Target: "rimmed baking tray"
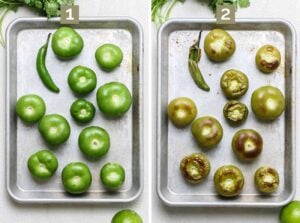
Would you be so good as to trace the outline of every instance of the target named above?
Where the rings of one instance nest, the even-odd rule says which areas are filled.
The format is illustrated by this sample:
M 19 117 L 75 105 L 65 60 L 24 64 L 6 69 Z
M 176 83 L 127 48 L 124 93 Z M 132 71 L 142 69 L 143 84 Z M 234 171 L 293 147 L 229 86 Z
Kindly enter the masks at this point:
M 53 33 L 61 25 L 58 19 L 48 20 L 44 18 L 23 18 L 13 21 L 8 28 L 7 33 L 6 114 L 6 147 L 7 155 L 6 159 L 7 189 L 12 198 L 19 202 L 56 203 L 103 203 L 126 202 L 134 200 L 141 193 L 143 186 L 143 95 L 143 65 L 142 61 L 143 55 L 143 36 L 141 27 L 135 20 L 125 17 L 101 17 L 99 18 L 82 18 L 79 24 L 73 26 L 84 39 L 85 45 L 80 55 L 72 60 L 64 61 L 57 59 L 49 46 L 46 61 L 49 70 L 54 80 L 61 89 L 59 94 L 52 93 L 44 87 L 36 71 L 35 62 L 38 49 L 45 43 L 48 33 Z M 93 121 L 87 125 L 81 126 L 74 122 L 69 113 L 70 104 L 78 97 L 70 91 L 67 82 L 67 76 L 71 69 L 78 65 L 88 66 L 96 72 L 98 80 L 97 87 L 107 82 L 117 81 L 124 83 L 131 91 L 133 98 L 132 108 L 122 117 L 118 119 L 108 119 L 97 109 L 96 115 Z M 47 108 L 46 114 L 56 113 L 61 114 L 67 118 L 71 125 L 71 135 L 68 141 L 58 148 L 51 150 L 57 155 L 59 162 L 59 167 L 55 175 L 50 181 L 40 182 L 33 180 L 27 168 L 27 159 L 33 153 L 43 148 L 50 148 L 39 135 L 37 125 L 26 125 L 19 120 L 15 113 L 15 103 L 20 96 L 33 93 L 40 95 L 45 100 Z M 107 130 L 111 138 L 111 147 L 107 155 L 99 160 L 88 160 L 81 153 L 77 144 L 78 136 L 83 127 L 92 125 L 101 126 Z M 64 191 L 60 178 L 61 171 L 66 164 L 75 161 L 81 161 L 86 163 L 91 169 L 93 180 L 92 184 L 88 192 L 80 196 L 71 196 Z M 122 49 L 124 56 L 121 66 L 115 70 L 109 73 L 101 71 L 94 58 L 94 54 L 97 47 L 105 43 L 115 43 Z M 126 179 L 124 185 L 116 192 L 112 193 L 105 190 L 100 182 L 99 175 L 100 168 L 107 162 L 119 162 L 124 166 L 126 173 Z M 96 89 L 87 97 L 96 107 Z
M 157 191 L 163 202 L 171 206 L 249 206 L 262 207 L 280 206 L 291 200 L 295 193 L 295 60 L 296 48 L 294 28 L 288 22 L 281 20 L 256 20 L 240 19 L 233 25 L 216 25 L 215 20 L 197 19 L 185 19 L 181 20 L 172 20 L 164 24 L 161 28 L 158 35 L 158 75 L 157 120 Z M 216 149 L 206 150 L 199 148 L 191 133 L 190 126 L 184 129 L 175 128 L 169 120 L 166 113 L 168 104 L 171 100 L 180 96 L 185 96 L 194 100 L 198 108 L 198 117 L 208 115 L 215 116 L 222 124 L 224 131 L 223 139 Z M 199 65 L 211 89 L 209 93 L 199 89 L 193 81 L 188 70 L 188 49 L 196 40 L 201 29 L 203 31 L 200 45 L 202 49 L 205 35 L 214 28 L 221 28 L 227 30 L 235 39 L 237 48 L 235 53 L 228 61 L 221 63 L 214 63 L 209 60 L 204 51 Z M 232 127 L 226 123 L 222 113 L 223 107 L 227 101 L 220 88 L 220 78 L 225 71 L 232 68 L 244 71 L 248 76 L 250 84 L 248 92 L 240 100 L 246 104 L 250 110 L 249 118 L 241 127 Z M 286 99 L 286 108 L 284 114 L 278 119 L 270 123 L 259 122 L 254 116 L 251 110 L 250 101 L 251 95 L 254 90 L 262 85 L 273 85 L 282 90 Z M 253 128 L 260 132 L 264 140 L 264 149 L 259 159 L 251 163 L 243 163 L 237 160 L 231 149 L 231 140 L 235 132 L 243 128 Z M 245 177 L 245 185 L 241 194 L 237 198 L 225 199 L 217 195 L 213 182 L 213 176 L 216 169 L 225 164 L 235 164 L 241 168 Z M 204 152 L 211 161 L 211 171 L 208 179 L 197 185 L 192 185 L 186 182 L 181 175 L 179 168 L 180 161 L 185 156 L 194 152 Z M 263 165 L 272 165 L 279 171 L 281 182 L 277 192 L 267 196 L 262 195 L 254 187 L 254 176 L 255 170 Z M 265 44 L 272 44 L 279 48 L 282 55 L 282 61 L 280 66 L 273 74 L 267 75 L 260 72 L 255 65 L 255 55 L 258 49 Z

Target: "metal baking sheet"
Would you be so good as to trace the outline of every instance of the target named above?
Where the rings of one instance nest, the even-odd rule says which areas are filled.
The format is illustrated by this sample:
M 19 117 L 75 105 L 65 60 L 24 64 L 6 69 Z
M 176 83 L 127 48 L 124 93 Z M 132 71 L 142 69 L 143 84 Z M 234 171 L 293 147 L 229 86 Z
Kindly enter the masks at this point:
M 80 24 L 73 26 L 83 38 L 85 44 L 83 50 L 79 56 L 71 60 L 63 61 L 56 58 L 49 46 L 46 61 L 47 66 L 54 80 L 62 91 L 58 94 L 52 93 L 43 85 L 36 71 L 35 62 L 38 49 L 45 43 L 48 33 L 54 33 L 57 28 L 61 26 L 58 19 L 50 20 L 42 18 L 28 18 L 18 19 L 11 23 L 7 32 L 7 54 L 6 125 L 6 144 L 7 158 L 6 162 L 7 174 L 7 189 L 12 198 L 19 202 L 58 203 L 99 203 L 128 202 L 133 200 L 141 193 L 143 185 L 142 181 L 143 177 L 143 116 L 142 111 L 143 101 L 142 68 L 143 37 L 140 25 L 135 21 L 126 17 L 102 17 L 98 18 L 81 18 Z M 133 98 L 133 106 L 123 117 L 116 119 L 108 119 L 97 109 L 96 116 L 92 122 L 83 126 L 77 124 L 71 117 L 69 110 L 71 103 L 77 98 L 68 87 L 67 78 L 71 69 L 79 64 L 92 68 L 97 74 L 97 88 L 102 84 L 113 81 L 123 82 L 131 91 Z M 34 181 L 27 169 L 27 159 L 33 153 L 43 148 L 50 148 L 41 138 L 36 125 L 26 125 L 15 115 L 15 103 L 20 96 L 33 93 L 40 95 L 45 100 L 47 108 L 46 114 L 57 113 L 67 118 L 71 125 L 71 136 L 67 142 L 52 151 L 56 154 L 59 161 L 59 167 L 52 179 L 45 182 Z M 100 126 L 106 129 L 110 135 L 111 141 L 111 147 L 107 155 L 98 160 L 88 160 L 80 151 L 77 143 L 79 133 L 84 127 L 94 125 Z M 80 196 L 72 196 L 64 191 L 60 177 L 63 166 L 74 161 L 81 161 L 86 163 L 90 168 L 94 180 L 88 192 Z M 124 56 L 121 66 L 115 70 L 108 73 L 101 70 L 94 59 L 94 54 L 97 47 L 105 43 L 115 43 L 122 49 Z M 100 168 L 107 162 L 118 162 L 124 166 L 126 173 L 126 179 L 124 185 L 115 193 L 106 191 L 100 182 L 99 176 Z M 85 97 L 96 105 L 96 88 L 92 93 Z
M 262 206 L 266 207 L 275 206 L 281 206 L 291 200 L 295 193 L 295 79 L 295 33 L 293 28 L 288 22 L 280 20 L 237 20 L 236 25 L 216 25 L 214 20 L 199 20 L 187 19 L 169 21 L 161 27 L 158 37 L 158 82 L 157 115 L 157 187 L 158 193 L 163 202 L 171 206 Z M 168 119 L 166 114 L 168 103 L 173 99 L 180 96 L 185 96 L 195 100 L 198 110 L 198 116 L 212 115 L 220 121 L 224 130 L 224 135 L 222 141 L 216 148 L 209 150 L 200 149 L 191 133 L 190 126 L 183 129 L 176 128 Z M 235 38 L 237 49 L 231 59 L 222 63 L 210 62 L 204 52 L 200 61 L 200 67 L 208 84 L 211 88 L 209 93 L 199 89 L 193 81 L 188 70 L 188 49 L 196 40 L 200 30 L 203 30 L 200 46 L 203 50 L 204 36 L 214 28 L 221 28 L 226 30 Z M 239 100 L 246 104 L 250 110 L 248 119 L 242 126 L 234 127 L 228 125 L 222 113 L 223 107 L 227 101 L 220 88 L 220 78 L 225 71 L 233 68 L 243 71 L 247 74 L 250 84 L 248 93 Z M 261 122 L 256 119 L 251 111 L 250 100 L 252 92 L 257 88 L 264 85 L 273 85 L 282 90 L 286 99 L 286 106 L 285 113 L 278 119 L 270 123 Z M 231 140 L 235 132 L 243 128 L 252 128 L 258 130 L 264 139 L 264 149 L 260 157 L 252 163 L 245 163 L 238 161 L 231 149 Z M 218 167 L 227 164 L 234 164 L 241 168 L 245 177 L 245 185 L 243 191 L 237 198 L 225 199 L 217 195 L 213 182 L 213 176 Z M 179 165 L 182 158 L 194 152 L 204 152 L 211 162 L 211 172 L 207 179 L 200 184 L 192 185 L 186 182 L 181 175 Z M 264 196 L 257 191 L 254 184 L 254 172 L 262 165 L 272 165 L 279 171 L 280 181 L 279 191 L 268 196 Z M 267 75 L 260 72 L 255 65 L 255 55 L 258 49 L 265 44 L 272 44 L 278 47 L 282 55 L 282 61 L 280 66 L 273 74 Z

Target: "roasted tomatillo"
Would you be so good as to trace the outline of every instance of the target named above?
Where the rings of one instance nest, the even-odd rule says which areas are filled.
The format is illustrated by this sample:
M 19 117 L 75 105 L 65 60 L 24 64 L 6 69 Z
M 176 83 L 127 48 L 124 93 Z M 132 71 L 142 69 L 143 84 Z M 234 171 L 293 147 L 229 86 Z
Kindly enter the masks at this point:
M 58 145 L 63 143 L 68 140 L 71 131 L 70 126 L 68 122 L 63 116 L 56 114 L 51 114 L 43 117 L 40 121 L 38 127 L 39 131 L 43 138 L 48 144 L 53 145 Z
M 264 86 L 255 90 L 252 95 L 251 100 L 251 106 L 254 113 L 258 119 L 265 121 L 271 121 L 279 117 L 283 112 L 285 108 L 285 99 L 282 93 L 278 88 L 271 86 Z
M 95 72 L 91 69 L 87 67 L 81 66 L 77 66 L 73 68 L 69 74 L 68 79 L 68 84 L 72 91 L 78 94 L 87 94 L 91 92 L 96 88 L 97 82 L 97 78 Z
M 255 173 L 255 183 L 256 187 L 260 192 L 265 193 L 270 193 L 274 192 L 278 189 L 279 185 L 279 175 L 275 168 L 264 166 L 257 169 L 257 170 Z
M 215 172 L 214 179 L 214 183 L 218 194 L 225 197 L 233 197 L 239 195 L 243 188 L 244 184 L 244 177 L 241 170 L 237 167 L 233 165 L 226 165 L 221 167 Z
M 64 187 L 66 191 L 72 194 L 80 194 L 86 192 L 90 186 L 92 182 L 92 176 L 89 168 L 86 164 L 79 162 L 72 162 L 74 163 L 70 163 L 66 166 L 64 168 L 62 172 L 62 182 Z
M 33 94 L 29 94 L 23 96 L 19 98 L 16 104 L 16 112 L 20 119 L 25 122 L 30 123 L 34 123 L 40 120 L 44 115 L 46 110 L 46 106 L 44 101 L 40 96 Z
M 41 150 L 31 155 L 28 160 L 27 165 L 30 172 L 33 177 L 43 180 L 48 179 L 53 176 L 56 171 L 58 167 L 58 161 L 56 157 L 51 151 L 47 150 Z
M 80 150 L 87 156 L 91 158 L 98 158 L 106 154 L 108 151 L 110 147 L 110 139 L 109 135 L 106 131 L 106 130 L 100 127 L 96 126 L 91 126 L 82 130 L 79 136 L 78 142 Z
M 127 87 L 123 84 L 119 82 L 111 82 L 103 85 L 98 89 L 97 94 L 97 103 L 100 110 L 106 115 L 112 117 L 119 117 L 126 113 L 129 109 L 132 103 L 132 99 L 131 94 Z
M 82 37 L 72 28 L 70 27 L 59 27 L 53 35 L 52 40 L 52 47 L 53 51 L 59 58 L 64 59 L 70 59 L 76 56 L 82 51 L 84 44 Z
M 172 123 L 178 127 L 184 127 L 190 124 L 195 118 L 197 114 L 197 109 L 195 104 L 191 99 L 184 97 L 174 98 L 169 104 L 168 107 L 168 116 Z
M 107 163 L 101 168 L 100 175 L 101 181 L 104 186 L 108 189 L 111 190 L 115 190 L 121 187 L 123 184 L 125 180 L 125 171 L 123 167 L 120 164 L 116 163 Z
M 200 153 L 194 153 L 190 155 L 183 158 L 180 163 L 180 169 L 184 179 L 191 183 L 199 183 L 203 181 L 208 175 L 210 171 L 210 163 L 206 156 L 204 154 Z
M 281 55 L 279 50 L 275 47 L 271 45 L 263 45 L 258 51 L 256 55 L 256 64 L 259 70 L 260 70 L 265 73 L 270 73 L 277 69 L 279 66 L 281 62 Z
M 235 51 L 236 45 L 235 47 L 235 42 L 234 40 L 229 33 L 224 30 L 220 29 L 214 29 L 208 33 L 205 39 L 204 44 L 204 49 L 207 55 L 212 61 L 219 62 L 225 61 L 231 57 Z
M 241 124 L 247 119 L 248 115 L 248 109 L 246 105 L 240 102 L 235 100 L 230 100 L 232 101 L 227 102 L 223 109 L 223 114 L 226 119 L 229 123 L 233 125 L 237 125 Z
M 257 158 L 261 153 L 263 149 L 263 139 L 260 134 L 256 131 L 252 129 L 242 129 L 235 133 L 232 140 L 232 148 L 234 152 L 241 161 L 251 161 Z
M 236 99 L 244 95 L 247 91 L 249 86 L 249 82 L 247 76 L 242 72 L 238 70 L 233 69 L 229 70 L 228 70 L 222 75 L 220 83 L 221 88 L 223 92 L 228 99 Z
M 217 120 L 213 117 L 209 116 L 205 116 L 195 120 L 192 125 L 192 133 L 198 143 L 201 147 L 207 148 L 211 148 L 217 145 L 221 140 L 223 136 L 223 129 L 221 125 L 218 120 Z

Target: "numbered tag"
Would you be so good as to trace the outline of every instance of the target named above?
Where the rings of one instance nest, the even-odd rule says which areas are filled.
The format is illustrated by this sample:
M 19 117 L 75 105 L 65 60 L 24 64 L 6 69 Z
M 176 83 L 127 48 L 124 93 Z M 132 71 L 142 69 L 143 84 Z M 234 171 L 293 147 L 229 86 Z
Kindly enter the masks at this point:
M 236 12 L 235 6 L 231 5 L 218 5 L 217 8 L 216 14 L 217 24 L 235 24 L 235 10 Z
M 79 24 L 79 6 L 77 5 L 62 5 L 61 8 L 61 24 Z

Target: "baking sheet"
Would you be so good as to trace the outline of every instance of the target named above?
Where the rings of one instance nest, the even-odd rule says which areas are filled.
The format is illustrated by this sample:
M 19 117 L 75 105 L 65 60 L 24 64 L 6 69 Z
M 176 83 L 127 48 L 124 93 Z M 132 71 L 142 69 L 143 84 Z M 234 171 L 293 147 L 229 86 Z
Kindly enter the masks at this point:
M 173 20 L 163 25 L 159 32 L 158 49 L 158 68 L 157 129 L 157 188 L 159 196 L 167 205 L 177 206 L 281 206 L 293 198 L 295 191 L 295 170 L 294 159 L 295 141 L 294 137 L 295 123 L 295 35 L 293 27 L 285 21 L 279 20 L 238 20 L 236 25 L 216 25 L 214 20 Z M 195 101 L 198 109 L 198 117 L 209 115 L 216 117 L 223 126 L 224 134 L 221 142 L 215 149 L 207 150 L 199 148 L 190 131 L 190 126 L 183 129 L 176 128 L 167 118 L 167 105 L 172 99 L 185 95 Z M 199 66 L 205 76 L 205 80 L 211 88 L 209 93 L 199 89 L 193 81 L 188 70 L 188 49 L 196 41 L 200 30 L 203 30 L 200 46 L 203 50 L 204 37 L 212 28 L 221 28 L 227 30 L 235 40 L 237 48 L 231 59 L 222 63 L 215 63 L 210 61 L 203 51 Z M 239 100 L 246 104 L 250 111 L 247 121 L 239 127 L 229 126 L 223 116 L 223 107 L 228 101 L 223 94 L 219 84 L 222 74 L 229 69 L 237 69 L 245 72 L 249 79 L 249 89 L 246 95 Z M 259 87 L 265 85 L 272 85 L 277 87 L 284 93 L 286 100 L 286 109 L 284 114 L 272 123 L 265 123 L 257 120 L 251 110 L 250 100 L 252 92 Z M 249 163 L 240 162 L 233 153 L 231 147 L 231 140 L 235 132 L 244 128 L 252 128 L 260 132 L 264 140 L 264 150 L 256 161 Z M 222 198 L 216 194 L 213 179 L 214 172 L 221 166 L 226 164 L 234 164 L 241 168 L 245 177 L 245 186 L 239 197 L 228 199 Z M 179 165 L 182 158 L 194 152 L 204 152 L 211 162 L 211 172 L 207 179 L 198 185 L 191 185 L 184 180 L 179 170 Z M 272 165 L 278 170 L 281 182 L 278 191 L 268 196 L 263 196 L 256 190 L 253 179 L 255 171 L 262 165 Z M 270 75 L 263 74 L 255 67 L 255 55 L 258 49 L 264 44 L 272 44 L 279 48 L 282 55 L 282 61 L 280 67 Z
M 107 18 L 89 18 L 81 19 L 79 25 L 74 26 L 77 32 L 83 37 L 85 45 L 80 55 L 72 60 L 64 61 L 57 59 L 49 45 L 46 61 L 47 66 L 55 82 L 61 89 L 59 94 L 52 93 L 43 85 L 36 71 L 35 62 L 38 50 L 45 42 L 49 32 L 54 33 L 60 24 L 58 19 L 50 20 L 39 18 L 16 19 L 9 27 L 7 33 L 7 99 L 6 104 L 7 108 L 6 139 L 7 161 L 7 190 L 13 199 L 20 202 L 61 203 L 69 202 L 76 203 L 83 203 L 128 202 L 133 200 L 141 193 L 142 187 L 143 170 L 142 166 L 143 128 L 142 105 L 143 107 L 142 86 L 142 30 L 137 22 L 129 18 Z M 27 169 L 27 159 L 33 153 L 43 148 L 50 148 L 41 138 L 36 125 L 27 125 L 17 118 L 15 112 L 15 104 L 18 98 L 29 93 L 39 94 L 46 102 L 46 114 L 58 113 L 64 116 L 71 123 L 71 135 L 68 141 L 52 151 L 56 154 L 59 161 L 59 167 L 52 179 L 41 183 L 33 179 Z M 70 105 L 77 98 L 68 87 L 67 78 L 71 69 L 78 65 L 88 66 L 97 73 L 97 87 L 92 93 L 85 97 L 96 106 L 96 115 L 93 121 L 85 125 L 80 125 L 73 120 L 69 112 Z M 96 91 L 99 86 L 112 81 L 118 81 L 124 83 L 131 91 L 133 98 L 133 106 L 123 117 L 116 119 L 108 119 L 97 109 L 96 97 Z M 110 135 L 111 143 L 109 152 L 99 160 L 89 160 L 80 152 L 77 142 L 80 131 L 85 127 L 95 125 L 105 128 Z M 92 185 L 86 194 L 78 196 L 73 196 L 65 192 L 61 182 L 60 175 L 64 165 L 75 161 L 82 161 L 90 167 L 93 179 Z M 110 73 L 100 70 L 94 58 L 95 49 L 105 43 L 113 43 L 121 47 L 124 57 L 120 67 Z M 116 192 L 112 193 L 107 191 L 100 182 L 99 175 L 100 169 L 106 162 L 119 162 L 125 168 L 126 176 L 124 185 Z

